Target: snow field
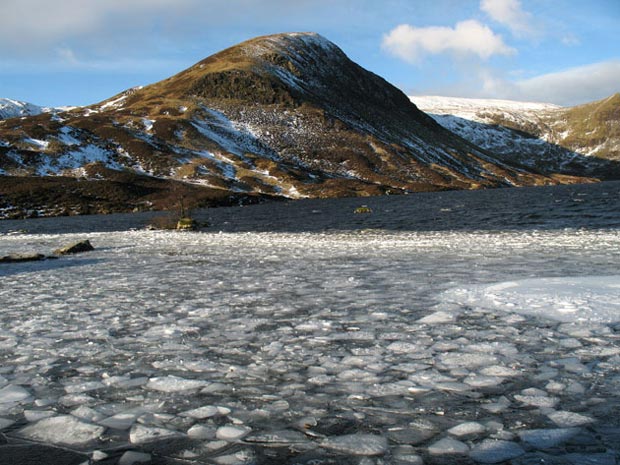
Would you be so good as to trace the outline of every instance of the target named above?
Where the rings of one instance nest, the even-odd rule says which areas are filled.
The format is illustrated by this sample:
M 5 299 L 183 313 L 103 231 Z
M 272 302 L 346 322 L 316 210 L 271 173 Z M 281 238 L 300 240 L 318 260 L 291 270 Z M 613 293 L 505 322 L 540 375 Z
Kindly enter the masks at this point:
M 618 398 L 620 350 L 615 299 L 620 236 L 616 231 L 564 230 L 484 233 L 407 233 L 245 234 L 134 232 L 89 234 L 96 252 L 58 260 L 0 268 L 0 367 L 0 426 L 10 435 L 98 452 L 123 443 L 148 455 L 152 443 L 179 441 L 171 456 L 235 464 L 256 463 L 258 448 L 289 448 L 299 454 L 364 457 L 364 462 L 433 463 L 428 457 L 465 456 L 478 463 L 494 463 L 551 452 L 569 462 L 579 459 L 578 444 L 592 446 L 602 461 L 618 456 L 615 412 L 620 406 Z M 16 251 L 46 251 L 84 235 L 5 235 L 0 242 L 0 256 Z M 563 311 L 569 301 L 577 310 Z

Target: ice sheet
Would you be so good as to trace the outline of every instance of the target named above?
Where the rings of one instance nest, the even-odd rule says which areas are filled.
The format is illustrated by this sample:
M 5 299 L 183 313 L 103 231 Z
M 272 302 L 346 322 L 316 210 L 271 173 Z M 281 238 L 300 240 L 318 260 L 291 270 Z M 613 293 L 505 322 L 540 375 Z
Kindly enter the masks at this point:
M 620 321 L 620 275 L 604 276 L 548 277 L 510 281 L 468 288 L 457 288 L 445 294 L 447 299 L 456 301 L 463 305 L 478 306 L 500 311 L 507 311 L 565 322 L 594 323 L 614 323 Z
M 555 445 L 558 454 L 580 454 L 580 447 L 606 451 L 616 438 L 613 413 L 619 407 L 620 326 L 602 310 L 612 309 L 620 250 L 620 234 L 613 229 L 493 232 L 242 233 L 186 233 L 141 231 L 87 234 L 96 251 L 61 259 L 0 267 L 0 367 L 0 415 L 10 436 L 17 427 L 35 440 L 64 444 L 69 440 L 56 423 L 82 431 L 79 448 L 116 443 L 145 454 L 160 441 L 171 456 L 188 457 L 195 453 L 204 462 L 260 462 L 261 449 L 291 448 L 309 460 L 339 461 L 333 457 L 357 456 L 354 460 L 419 463 L 422 456 L 450 460 L 461 455 L 484 464 Z M 47 251 L 85 237 L 80 234 L 36 235 L 2 235 L 0 255 L 23 250 Z M 559 303 L 585 295 L 593 318 L 552 320 L 542 314 Z M 552 431 L 576 428 L 597 430 L 575 445 L 570 437 Z M 531 315 L 522 309 L 543 302 Z M 70 412 L 47 418 L 48 412 Z M 495 301 L 487 300 L 491 288 Z

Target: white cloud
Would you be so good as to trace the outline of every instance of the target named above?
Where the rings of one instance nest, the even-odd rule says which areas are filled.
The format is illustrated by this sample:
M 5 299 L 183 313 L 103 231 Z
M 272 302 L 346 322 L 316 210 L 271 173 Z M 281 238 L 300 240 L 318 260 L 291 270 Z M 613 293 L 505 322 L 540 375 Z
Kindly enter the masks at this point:
M 74 52 L 71 48 L 67 47 L 58 47 L 56 50 L 57 55 L 61 59 L 63 63 L 74 65 L 80 63 L 76 56 Z
M 417 90 L 417 94 L 442 95 L 459 97 L 503 99 L 521 101 L 551 103 L 563 106 L 572 106 L 602 99 L 614 94 L 620 92 L 620 60 L 611 60 L 578 67 L 525 79 L 511 79 L 491 69 L 483 67 L 471 67 L 467 75 L 458 82 L 445 86 L 439 85 Z
M 172 17 L 198 0 L 95 0 L 91 1 L 77 0 L 3 0 L 0 4 L 0 44 L 23 49 L 45 47 L 49 42 L 74 37 L 86 37 L 110 26 L 131 27 L 131 23 L 137 24 L 169 10 Z
M 455 28 L 434 26 L 418 28 L 407 24 L 399 25 L 383 37 L 383 47 L 394 55 L 410 62 L 416 62 L 426 54 L 454 53 L 458 55 L 476 55 L 483 59 L 487 59 L 494 55 L 509 55 L 517 52 L 512 48 L 506 45 L 501 37 L 493 32 L 489 27 L 474 20 L 468 20 L 457 23 Z
M 574 34 L 572 33 L 568 33 L 561 37 L 561 42 L 566 46 L 576 46 L 581 44 L 581 43 L 580 39 Z
M 573 68 L 559 72 L 551 73 L 520 81 L 516 83 L 519 94 L 529 100 L 552 102 L 561 105 L 573 105 L 603 98 L 620 91 L 620 60 L 612 60 Z
M 518 37 L 530 37 L 538 35 L 538 28 L 535 24 L 531 14 L 523 10 L 519 0 L 481 0 L 480 5 L 480 9 L 487 14 L 491 18 L 499 23 L 504 25 L 509 28 L 514 35 Z

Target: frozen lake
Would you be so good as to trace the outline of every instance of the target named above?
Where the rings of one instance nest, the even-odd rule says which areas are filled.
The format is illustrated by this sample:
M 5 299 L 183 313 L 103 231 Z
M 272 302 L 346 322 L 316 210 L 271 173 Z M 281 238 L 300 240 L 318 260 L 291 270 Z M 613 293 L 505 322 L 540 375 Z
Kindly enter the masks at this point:
M 0 265 L 0 428 L 8 444 L 0 445 L 0 462 L 11 463 L 11 454 L 37 453 L 34 443 L 59 446 L 57 464 L 101 463 L 206 464 L 478 464 L 618 464 L 620 451 L 620 182 L 594 186 L 414 195 L 396 198 L 313 201 L 216 210 L 198 213 L 213 225 L 201 233 L 114 230 L 141 226 L 149 215 L 0 222 L 0 231 L 27 228 L 28 234 L 0 234 L 0 256 L 15 252 L 47 252 L 76 240 L 90 239 L 96 251 L 44 262 Z M 373 214 L 356 216 L 351 211 L 362 203 L 371 206 Z

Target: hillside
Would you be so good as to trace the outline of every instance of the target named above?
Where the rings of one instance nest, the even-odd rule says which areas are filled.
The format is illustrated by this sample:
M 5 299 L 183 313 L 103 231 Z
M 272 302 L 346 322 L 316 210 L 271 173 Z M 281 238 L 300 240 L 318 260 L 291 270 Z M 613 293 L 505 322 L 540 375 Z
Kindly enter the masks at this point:
M 431 115 L 438 123 L 469 141 L 494 153 L 505 162 L 517 163 L 542 172 L 592 176 L 602 179 L 620 179 L 620 93 L 606 99 L 583 105 L 568 108 L 547 104 L 508 101 L 426 96 L 411 96 L 411 100 L 421 109 Z
M 215 192 L 237 196 L 312 197 L 361 196 L 422 191 L 549 184 L 576 181 L 571 178 L 540 174 L 499 161 L 487 152 L 448 131 L 415 107 L 400 90 L 351 61 L 335 44 L 314 33 L 291 33 L 256 38 L 215 54 L 172 77 L 149 86 L 133 88 L 95 105 L 0 122 L 0 182 L 19 176 L 79 179 L 84 183 L 108 181 L 106 192 L 124 184 L 148 176 L 170 184 L 163 189 L 171 198 L 157 202 L 139 193 L 118 205 L 118 209 L 162 208 L 174 201 L 179 183 L 207 188 Z M 3 188 L 4 210 L 39 209 L 43 215 L 52 211 L 54 195 L 46 199 L 45 188 L 34 187 L 41 202 L 27 205 Z M 76 195 L 75 201 L 90 211 L 103 211 L 96 196 Z M 202 195 L 196 205 L 203 204 L 210 195 Z M 106 212 L 114 203 L 105 198 Z

